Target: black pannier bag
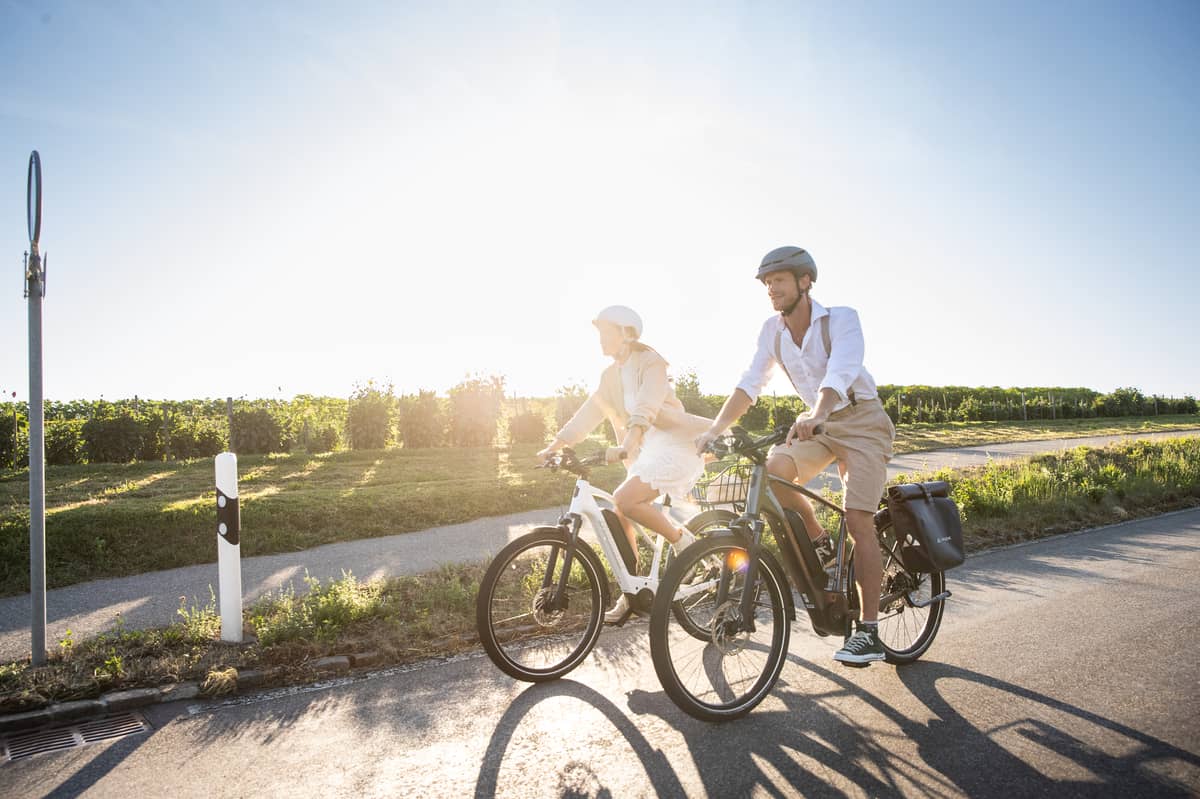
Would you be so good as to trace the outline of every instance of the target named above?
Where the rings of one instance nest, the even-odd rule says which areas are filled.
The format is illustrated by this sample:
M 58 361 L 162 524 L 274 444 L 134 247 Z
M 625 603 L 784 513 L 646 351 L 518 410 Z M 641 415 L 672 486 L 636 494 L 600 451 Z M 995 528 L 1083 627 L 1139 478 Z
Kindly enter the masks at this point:
M 887 505 L 899 548 L 899 558 L 907 570 L 924 573 L 944 571 L 963 564 L 965 557 L 961 521 L 957 505 L 949 496 L 949 484 L 943 481 L 895 485 L 888 488 Z

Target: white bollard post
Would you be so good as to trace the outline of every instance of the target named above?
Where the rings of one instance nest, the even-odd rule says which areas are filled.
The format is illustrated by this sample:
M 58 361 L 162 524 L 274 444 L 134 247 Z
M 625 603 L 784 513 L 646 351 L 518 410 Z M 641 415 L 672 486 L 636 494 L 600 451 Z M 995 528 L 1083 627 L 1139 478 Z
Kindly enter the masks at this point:
M 216 480 L 219 586 L 219 597 L 221 617 L 221 640 L 228 642 L 242 643 L 243 639 L 241 570 L 240 565 L 240 514 L 238 502 L 237 471 L 236 453 L 226 452 L 218 455 L 215 460 L 215 476 Z

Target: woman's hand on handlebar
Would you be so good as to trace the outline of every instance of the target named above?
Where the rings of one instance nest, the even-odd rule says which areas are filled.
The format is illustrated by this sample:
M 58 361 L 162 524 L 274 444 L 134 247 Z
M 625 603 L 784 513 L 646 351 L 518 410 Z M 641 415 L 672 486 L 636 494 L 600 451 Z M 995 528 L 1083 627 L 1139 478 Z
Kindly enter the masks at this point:
M 711 451 L 710 447 L 714 442 L 721 437 L 721 433 L 716 431 L 712 427 L 695 439 L 696 453 L 702 455 Z
M 537 453 L 535 457 L 542 461 L 545 461 L 555 454 L 566 444 L 556 438 L 553 442 L 545 448 Z

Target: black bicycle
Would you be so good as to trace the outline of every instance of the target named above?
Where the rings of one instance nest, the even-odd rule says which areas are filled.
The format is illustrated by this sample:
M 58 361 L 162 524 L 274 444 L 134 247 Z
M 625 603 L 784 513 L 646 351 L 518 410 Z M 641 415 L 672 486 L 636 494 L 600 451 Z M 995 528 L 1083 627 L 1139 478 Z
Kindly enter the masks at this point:
M 701 720 L 720 721 L 742 717 L 768 696 L 785 663 L 796 606 L 791 586 L 795 586 L 816 634 L 848 636 L 860 609 L 855 588 L 853 554 L 842 509 L 824 497 L 766 472 L 767 450 L 787 439 L 786 427 L 757 439 L 735 426 L 727 436 L 712 443 L 709 450 L 720 456 L 732 455 L 750 461 L 743 514 L 688 548 L 667 567 L 651 609 L 650 638 L 653 663 L 664 690 L 682 710 Z M 898 542 L 886 507 L 874 515 L 883 562 L 883 577 L 880 592 L 879 636 L 890 664 L 912 663 L 927 651 L 938 631 L 949 594 L 943 572 L 923 573 L 906 567 L 900 555 L 915 543 L 905 535 Z M 774 492 L 781 487 L 801 493 L 831 513 L 838 521 L 831 558 L 823 563 L 798 513 L 783 507 Z M 686 606 L 688 624 L 680 624 L 671 607 Z

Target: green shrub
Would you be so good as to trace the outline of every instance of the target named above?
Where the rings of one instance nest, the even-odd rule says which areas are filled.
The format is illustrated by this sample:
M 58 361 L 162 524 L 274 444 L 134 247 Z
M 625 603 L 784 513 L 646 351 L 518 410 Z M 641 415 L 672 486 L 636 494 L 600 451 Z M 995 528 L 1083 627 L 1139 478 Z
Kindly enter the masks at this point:
M 758 431 L 770 428 L 771 414 L 770 398 L 761 396 L 739 420 L 738 424 L 748 430 Z
M 261 407 L 254 407 L 243 409 L 235 409 L 233 417 L 232 450 L 240 454 L 263 454 L 286 451 L 288 448 L 284 430 L 280 422 L 268 409 Z
M 147 415 L 139 419 L 142 426 L 142 444 L 134 459 L 141 461 L 162 461 L 165 456 L 165 433 L 163 429 L 161 416 L 153 415 Z
M 81 463 L 83 458 L 83 445 L 82 434 L 83 420 L 46 420 L 45 425 L 45 455 L 47 464 L 56 465 L 71 465 Z
M 225 432 L 226 424 L 224 420 L 207 418 L 191 419 L 187 418 L 177 421 L 172 417 L 169 444 L 171 458 L 176 459 L 211 458 L 224 451 L 226 447 Z
M 720 410 L 720 405 L 714 407 L 708 397 L 701 394 L 698 378 L 694 370 L 689 370 L 676 378 L 674 388 L 676 395 L 680 400 L 687 412 L 709 418 L 714 418 Z
M 0 406 L 0 468 L 10 468 L 14 466 L 14 456 L 16 467 L 28 466 L 27 419 L 23 412 L 19 412 L 17 418 L 17 429 L 14 429 L 12 405 Z
M 421 448 L 441 446 L 445 443 L 446 421 L 442 405 L 433 391 L 420 390 L 417 395 L 406 395 L 400 398 L 398 415 L 400 439 L 406 448 Z
M 350 447 L 355 450 L 382 449 L 390 442 L 393 409 L 395 405 L 395 398 L 392 385 L 388 384 L 381 390 L 370 379 L 365 385 L 356 385 L 350 400 L 347 425 Z
M 342 578 L 324 583 L 306 574 L 304 580 L 309 589 L 304 595 L 297 597 L 292 585 L 258 601 L 250 611 L 250 620 L 260 645 L 267 647 L 296 640 L 334 641 L 351 625 L 366 619 L 379 616 L 383 611 L 383 581 L 359 583 L 350 572 L 344 570 Z
M 771 402 L 768 427 L 772 429 L 794 424 L 798 416 L 808 408 L 800 397 L 772 397 Z
M 96 416 L 82 424 L 83 450 L 89 463 L 127 463 L 133 461 L 142 450 L 145 436 L 145 428 L 143 422 L 127 413 L 121 413 L 114 416 L 106 417 Z
M 540 444 L 545 442 L 546 434 L 546 420 L 544 414 L 533 411 L 525 411 L 509 418 L 508 425 L 509 439 L 510 443 L 527 444 Z
M 957 419 L 961 421 L 979 421 L 983 419 L 983 407 L 980 401 L 974 397 L 966 397 L 959 405 L 956 414 Z
M 309 430 L 307 448 L 308 453 L 321 453 L 330 452 L 337 448 L 340 440 L 340 435 L 336 424 L 323 424 Z
M 504 377 L 494 376 L 480 376 L 470 377 L 450 389 L 450 424 L 452 441 L 457 446 L 465 447 L 484 446 L 493 443 L 496 436 L 498 419 L 504 392 Z

